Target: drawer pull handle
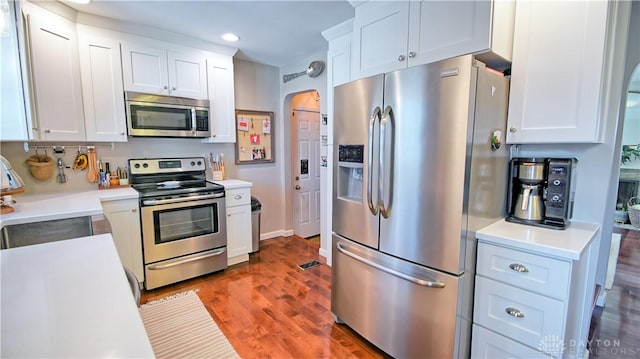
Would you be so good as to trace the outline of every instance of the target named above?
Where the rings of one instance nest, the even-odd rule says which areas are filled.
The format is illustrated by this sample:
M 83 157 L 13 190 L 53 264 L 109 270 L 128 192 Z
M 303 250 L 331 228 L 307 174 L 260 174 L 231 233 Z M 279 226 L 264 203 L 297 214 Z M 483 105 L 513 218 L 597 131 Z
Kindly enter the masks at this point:
M 509 268 L 515 271 L 524 273 L 529 272 L 525 265 L 514 263 L 509 265 Z
M 505 308 L 505 312 L 510 315 L 514 317 L 520 318 L 524 318 L 524 314 L 519 310 L 515 308 L 510 307 L 506 307 L 508 308 Z

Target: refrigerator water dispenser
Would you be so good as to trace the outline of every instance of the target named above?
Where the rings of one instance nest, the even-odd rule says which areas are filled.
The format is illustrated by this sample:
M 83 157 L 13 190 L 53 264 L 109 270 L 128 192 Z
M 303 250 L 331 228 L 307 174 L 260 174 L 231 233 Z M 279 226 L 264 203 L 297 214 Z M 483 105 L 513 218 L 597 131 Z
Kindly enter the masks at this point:
M 364 166 L 363 161 L 364 145 L 339 145 L 337 180 L 337 194 L 340 199 L 362 203 L 363 199 L 363 172 Z

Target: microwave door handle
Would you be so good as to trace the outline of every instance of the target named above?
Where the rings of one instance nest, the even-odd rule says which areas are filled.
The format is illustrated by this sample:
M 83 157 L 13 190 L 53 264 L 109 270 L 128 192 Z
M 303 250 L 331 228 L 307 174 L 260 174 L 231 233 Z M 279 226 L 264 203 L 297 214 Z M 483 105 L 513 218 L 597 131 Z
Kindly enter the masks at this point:
M 196 109 L 197 108 L 193 107 L 191 109 L 191 131 L 194 136 L 196 135 L 197 123 L 196 113 Z

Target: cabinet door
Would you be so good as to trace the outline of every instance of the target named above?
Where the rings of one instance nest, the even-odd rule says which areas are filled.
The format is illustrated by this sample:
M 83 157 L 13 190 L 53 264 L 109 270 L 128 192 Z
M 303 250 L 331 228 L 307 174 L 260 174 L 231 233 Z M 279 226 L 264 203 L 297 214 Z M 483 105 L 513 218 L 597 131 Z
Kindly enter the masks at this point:
M 353 54 L 352 63 L 353 79 L 356 79 L 400 69 L 407 67 L 407 49 L 409 14 L 409 1 L 386 2 L 370 1 L 356 7 L 353 28 Z
M 84 141 L 85 137 L 82 97 L 77 37 L 74 23 L 53 14 L 49 15 L 30 13 L 27 18 L 29 32 L 30 60 L 37 132 L 40 140 Z
M 609 3 L 598 1 L 517 1 L 513 56 L 507 138 L 507 143 L 586 143 L 599 141 L 599 118 L 600 98 Z
M 228 56 L 224 56 L 220 56 L 207 59 L 208 90 L 211 109 L 210 123 L 211 129 L 211 137 L 203 140 L 203 142 L 224 143 L 236 143 L 235 118 L 234 75 L 234 70 L 232 58 Z
M 125 91 L 131 91 L 164 95 L 169 95 L 169 86 L 167 62 L 167 54 L 166 50 L 137 44 L 125 43 L 122 46 L 122 60 L 124 87 Z
M 13 140 L 27 140 L 29 135 L 27 124 L 21 74 L 19 49 L 18 44 L 18 37 L 13 8 L 16 2 L 8 2 L 9 10 L 8 23 L 9 36 L 0 36 L 0 68 L 2 72 L 2 91 L 0 91 L 0 140 L 4 141 Z
M 123 94 L 122 71 L 119 41 L 92 36 L 79 33 L 79 46 L 86 133 L 87 141 L 102 141 L 127 142 L 125 107 Z
M 138 206 L 138 202 L 135 198 L 130 200 L 109 201 L 102 203 L 104 214 L 108 219 L 111 224 L 112 236 L 120 258 L 123 265 L 131 270 L 136 276 L 139 282 L 144 281 L 143 260 L 141 234 Z
M 411 1 L 409 14 L 408 65 L 413 66 L 441 60 L 457 56 L 486 50 L 491 47 L 491 29 L 492 1 Z
M 168 72 L 170 89 L 169 93 L 173 96 L 203 99 L 207 99 L 207 90 L 206 61 L 204 57 L 196 55 L 180 53 L 168 52 Z
M 227 248 L 228 258 L 234 257 L 247 254 L 251 251 L 251 236 L 252 232 L 251 219 L 251 205 L 241 205 L 243 206 L 226 207 L 227 221 Z

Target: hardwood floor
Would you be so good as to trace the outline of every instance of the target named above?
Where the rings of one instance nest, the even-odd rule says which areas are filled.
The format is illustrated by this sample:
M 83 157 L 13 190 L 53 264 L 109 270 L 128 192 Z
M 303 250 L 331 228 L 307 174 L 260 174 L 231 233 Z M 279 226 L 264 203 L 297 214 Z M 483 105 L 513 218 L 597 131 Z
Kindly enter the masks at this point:
M 607 295 L 605 308 L 596 307 L 591 321 L 591 337 L 590 346 L 592 358 L 640 358 L 640 232 L 631 230 L 615 230 L 622 235 L 616 273 L 612 287 Z
M 224 271 L 150 291 L 143 291 L 141 303 L 194 288 L 215 321 L 242 358 L 383 358 L 388 357 L 346 326 L 334 323 L 330 309 L 330 295 L 331 275 L 330 268 L 324 264 L 302 271 L 298 265 L 314 260 L 323 260 L 318 254 L 319 245 L 317 241 L 311 241 L 295 237 L 287 237 L 261 241 L 261 251 L 250 255 L 250 262 L 232 266 Z
M 142 303 L 186 290 L 195 289 L 204 304 L 218 325 L 242 358 L 383 358 L 388 357 L 346 326 L 335 324 L 330 311 L 330 298 L 331 276 L 330 267 L 323 264 L 303 271 L 297 265 L 314 260 L 323 260 L 318 255 L 319 242 L 293 237 L 269 239 L 261 242 L 261 251 L 251 255 L 249 262 L 233 266 L 224 271 L 150 291 L 142 291 Z M 604 309 L 597 307 L 591 322 L 591 349 L 593 358 L 639 358 L 640 352 L 640 231 L 623 231 L 616 275 Z

